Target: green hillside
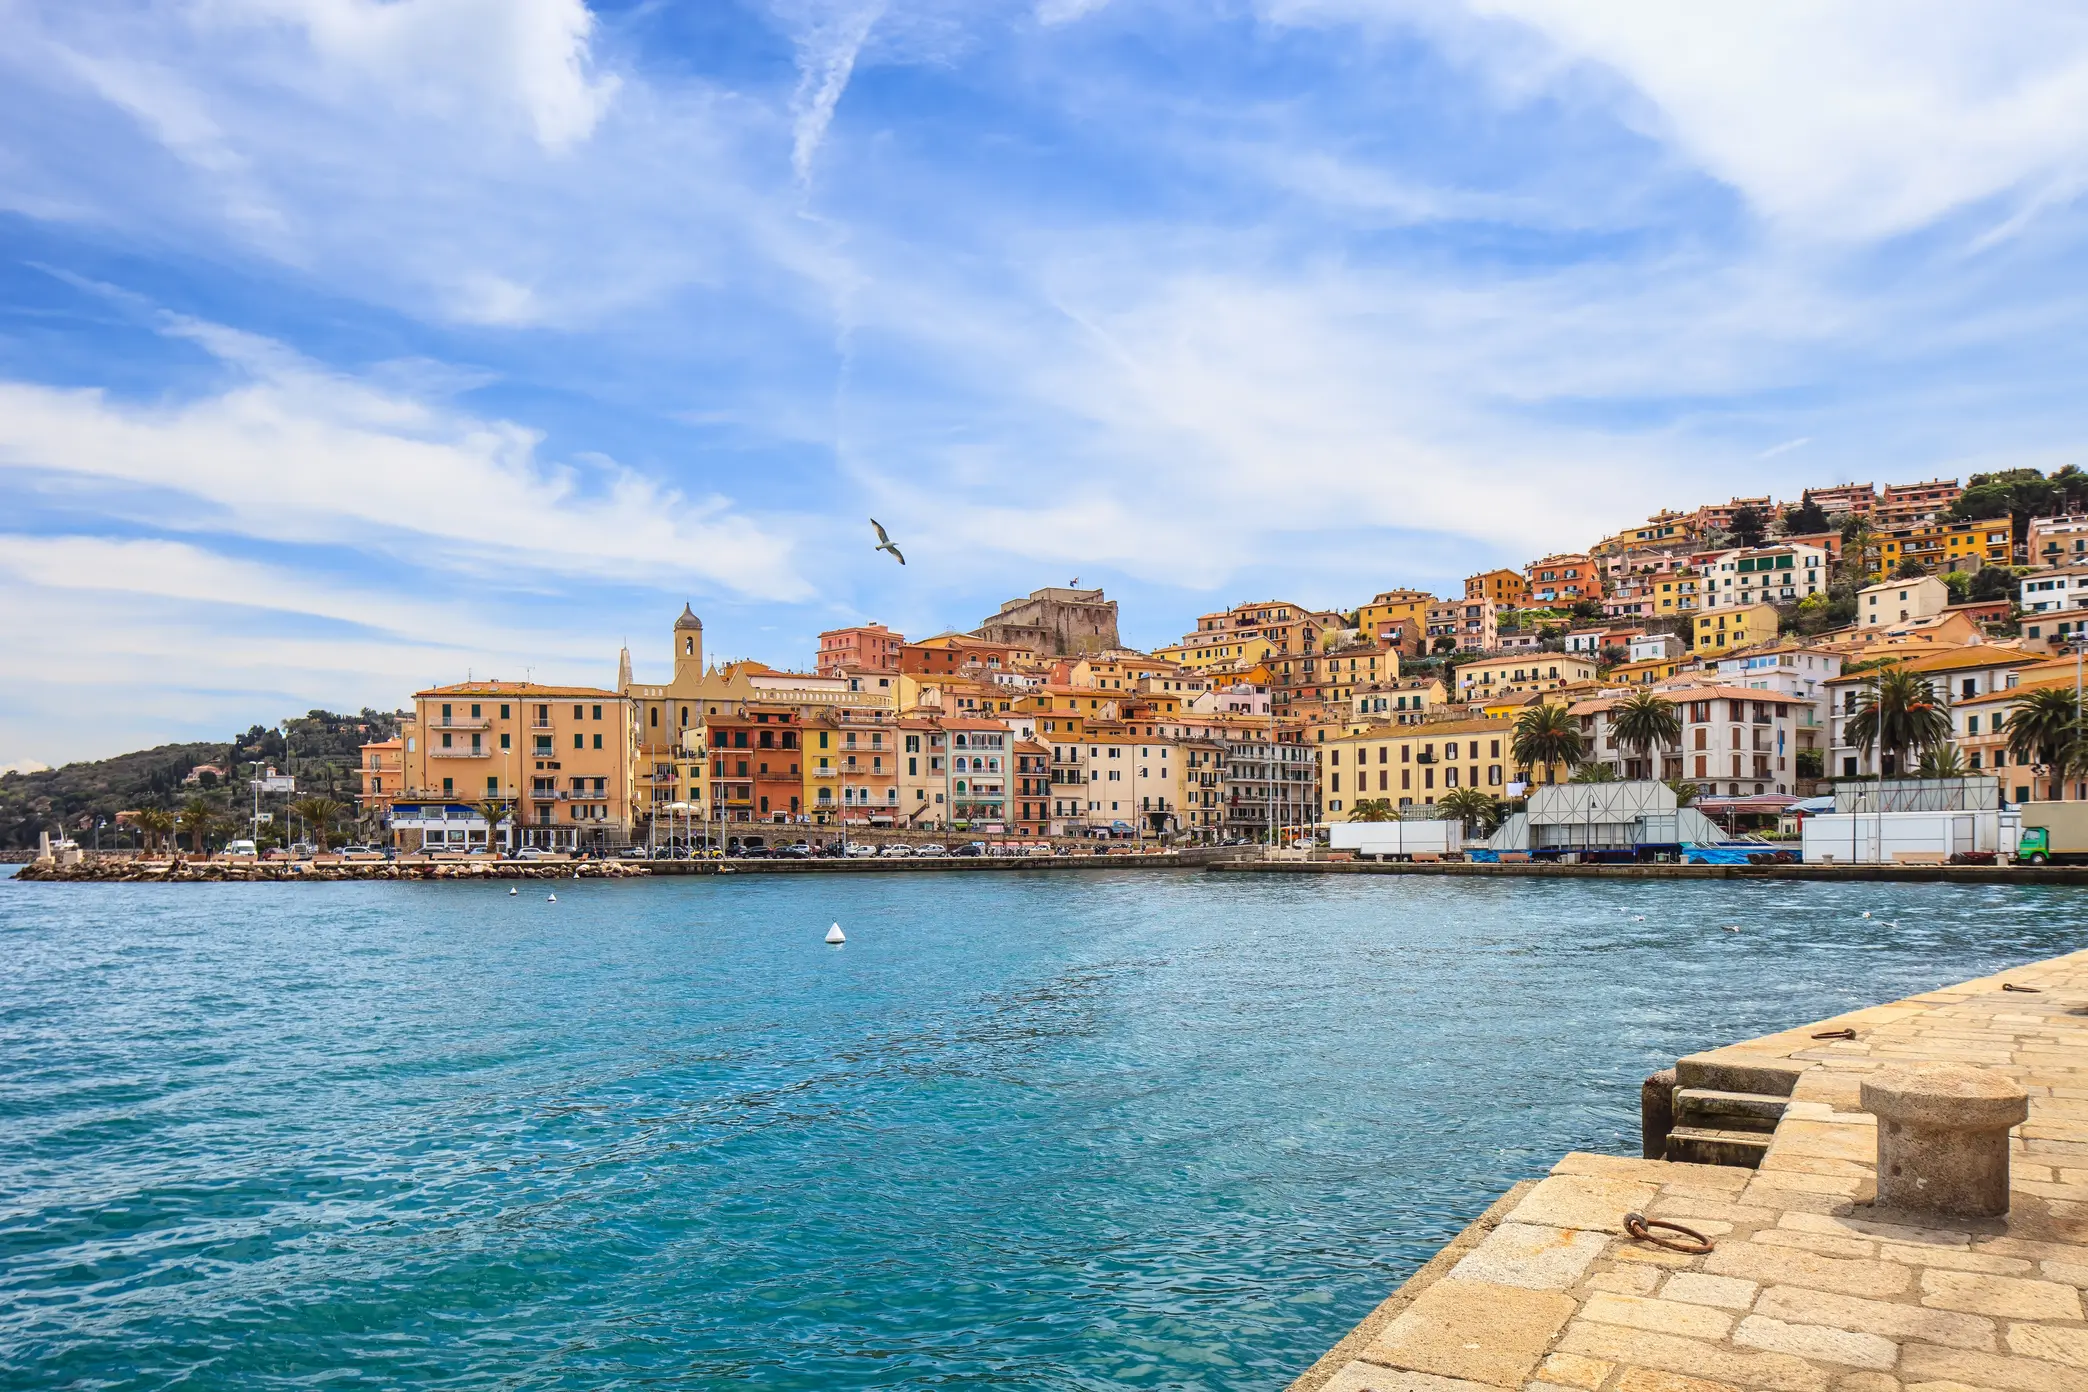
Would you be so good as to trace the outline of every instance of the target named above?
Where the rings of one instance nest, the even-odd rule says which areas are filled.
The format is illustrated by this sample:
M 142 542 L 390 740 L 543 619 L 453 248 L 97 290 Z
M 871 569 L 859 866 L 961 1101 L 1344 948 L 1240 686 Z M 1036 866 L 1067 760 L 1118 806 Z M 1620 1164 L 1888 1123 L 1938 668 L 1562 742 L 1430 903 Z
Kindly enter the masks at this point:
M 247 780 L 269 765 L 297 777 L 299 795 L 324 795 L 352 804 L 360 785 L 356 769 L 361 744 L 397 733 L 398 715 L 366 709 L 352 716 L 317 709 L 288 721 L 288 754 L 282 729 L 257 725 L 223 742 L 172 744 L 30 774 L 11 773 L 0 778 L 0 849 L 34 848 L 40 831 L 67 831 L 83 844 L 92 844 L 94 824 L 104 822 L 103 843 L 111 845 L 117 813 L 148 806 L 175 810 L 198 796 L 237 816 L 251 805 Z M 228 779 L 185 786 L 183 779 L 201 763 L 228 767 Z

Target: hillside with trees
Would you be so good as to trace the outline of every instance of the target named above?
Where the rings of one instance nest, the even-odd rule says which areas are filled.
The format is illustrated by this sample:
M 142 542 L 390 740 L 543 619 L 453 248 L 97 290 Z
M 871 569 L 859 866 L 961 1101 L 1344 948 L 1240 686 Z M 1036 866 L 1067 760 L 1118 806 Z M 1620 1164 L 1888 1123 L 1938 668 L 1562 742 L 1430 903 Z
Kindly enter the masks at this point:
M 352 716 L 317 709 L 273 727 L 257 725 L 223 742 L 177 743 L 32 773 L 10 773 L 0 778 L 0 850 L 34 848 L 41 831 L 64 832 L 89 845 L 99 823 L 102 845 L 129 844 L 136 837 L 118 827 L 118 814 L 152 808 L 174 816 L 200 802 L 216 815 L 221 828 L 237 822 L 251 804 L 247 781 L 271 766 L 296 778 L 299 797 L 325 797 L 352 807 L 361 783 L 356 771 L 362 743 L 393 736 L 398 730 L 398 715 L 366 709 Z M 204 764 L 226 769 L 223 779 L 206 772 L 190 783 L 190 773 Z

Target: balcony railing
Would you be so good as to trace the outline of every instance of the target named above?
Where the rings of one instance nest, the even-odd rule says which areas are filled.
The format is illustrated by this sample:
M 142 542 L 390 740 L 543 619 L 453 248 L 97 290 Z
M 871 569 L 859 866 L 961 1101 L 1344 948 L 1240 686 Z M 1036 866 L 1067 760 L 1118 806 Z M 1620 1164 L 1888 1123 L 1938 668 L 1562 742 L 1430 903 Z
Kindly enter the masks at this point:
M 494 751 L 486 747 L 456 747 L 444 748 L 439 747 L 428 750 L 429 758 L 488 758 Z
M 433 730 L 486 730 L 491 728 L 491 720 L 483 717 L 457 716 L 439 718 L 428 727 Z

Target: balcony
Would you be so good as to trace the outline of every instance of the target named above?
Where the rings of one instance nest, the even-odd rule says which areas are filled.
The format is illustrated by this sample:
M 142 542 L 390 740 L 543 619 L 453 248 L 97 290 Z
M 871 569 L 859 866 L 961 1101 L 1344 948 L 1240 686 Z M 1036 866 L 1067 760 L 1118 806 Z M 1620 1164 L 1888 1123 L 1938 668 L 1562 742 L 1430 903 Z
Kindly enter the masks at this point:
M 454 730 L 474 731 L 491 729 L 491 719 L 480 717 L 456 716 L 444 717 L 429 723 L 428 727 L 431 731 Z
M 828 768 L 824 769 L 813 769 L 810 774 L 816 779 L 833 779 L 839 776 L 839 770 Z
M 429 758 L 444 759 L 473 759 L 490 757 L 494 751 L 486 747 L 470 748 L 461 746 L 449 748 L 431 748 L 428 752 Z

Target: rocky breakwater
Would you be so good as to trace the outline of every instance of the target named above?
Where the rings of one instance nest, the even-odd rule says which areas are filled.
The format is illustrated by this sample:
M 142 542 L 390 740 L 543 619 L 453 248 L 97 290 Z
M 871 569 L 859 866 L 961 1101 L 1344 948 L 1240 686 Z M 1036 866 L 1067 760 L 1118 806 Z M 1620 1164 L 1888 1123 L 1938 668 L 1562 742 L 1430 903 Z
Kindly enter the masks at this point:
M 470 880 L 490 879 L 517 880 L 617 879 L 649 875 L 648 866 L 614 861 L 457 862 L 416 860 L 315 862 L 311 861 L 177 860 L 82 860 L 69 865 L 43 860 L 24 867 L 14 878 L 25 882 L 108 883 L 221 883 Z

